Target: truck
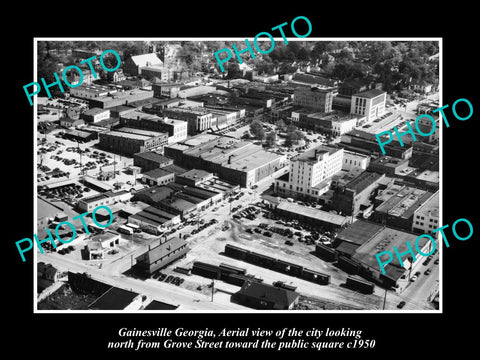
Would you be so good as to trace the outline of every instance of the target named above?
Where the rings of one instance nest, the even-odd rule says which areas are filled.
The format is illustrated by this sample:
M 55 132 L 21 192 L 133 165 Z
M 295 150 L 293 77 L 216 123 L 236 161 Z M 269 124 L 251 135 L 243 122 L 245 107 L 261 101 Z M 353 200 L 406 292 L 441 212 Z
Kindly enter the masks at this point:
M 131 235 L 133 234 L 133 230 L 132 228 L 128 226 L 123 225 L 119 227 L 118 227 L 117 231 L 124 234 Z

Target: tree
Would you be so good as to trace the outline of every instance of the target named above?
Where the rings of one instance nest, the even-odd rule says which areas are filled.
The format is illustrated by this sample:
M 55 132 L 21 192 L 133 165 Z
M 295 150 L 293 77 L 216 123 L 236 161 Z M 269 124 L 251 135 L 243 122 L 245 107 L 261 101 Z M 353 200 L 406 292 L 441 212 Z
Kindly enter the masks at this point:
M 277 119 L 276 126 L 279 131 L 284 131 L 286 127 L 286 126 L 285 122 L 281 119 L 279 119 L 278 121 Z
M 276 135 L 275 131 L 272 131 L 266 134 L 266 142 L 268 147 L 272 147 L 275 143 L 277 139 L 277 135 Z
M 263 127 L 260 122 L 255 121 L 250 124 L 250 131 L 254 136 L 254 137 L 258 139 L 263 140 L 265 133 Z

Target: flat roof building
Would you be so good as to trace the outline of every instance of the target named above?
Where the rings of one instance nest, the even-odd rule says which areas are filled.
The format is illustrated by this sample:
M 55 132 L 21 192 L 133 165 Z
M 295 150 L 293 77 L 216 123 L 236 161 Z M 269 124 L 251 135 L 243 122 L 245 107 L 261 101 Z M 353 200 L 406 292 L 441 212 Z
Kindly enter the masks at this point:
M 338 233 L 335 242 L 335 248 L 339 256 L 349 259 L 350 262 L 357 265 L 355 273 L 359 274 L 368 279 L 378 281 L 388 287 L 393 287 L 398 286 L 397 290 L 408 283 L 408 277 L 418 265 L 423 262 L 424 256 L 417 254 L 415 262 L 408 253 L 407 242 L 411 244 L 413 249 L 418 235 L 413 233 L 391 228 L 381 224 L 372 223 L 362 220 L 358 220 L 345 229 Z M 394 247 L 397 247 L 399 253 L 406 253 L 402 256 L 403 268 L 395 255 L 392 261 L 385 266 L 383 275 L 375 255 L 383 251 L 389 251 L 394 253 Z M 429 253 L 432 245 L 430 241 L 424 237 L 418 240 L 418 247 L 424 253 Z M 402 285 L 400 279 L 405 279 Z
M 99 134 L 100 141 L 99 146 L 109 151 L 130 155 L 156 149 L 163 149 L 163 146 L 167 144 L 168 140 L 168 134 L 159 132 L 139 130 L 131 128 L 123 127 L 119 129 Z
M 281 201 L 274 211 L 280 215 L 290 219 L 296 219 L 319 228 L 322 227 L 336 230 L 345 227 L 350 222 L 348 217 L 343 216 L 317 209 L 285 201 Z

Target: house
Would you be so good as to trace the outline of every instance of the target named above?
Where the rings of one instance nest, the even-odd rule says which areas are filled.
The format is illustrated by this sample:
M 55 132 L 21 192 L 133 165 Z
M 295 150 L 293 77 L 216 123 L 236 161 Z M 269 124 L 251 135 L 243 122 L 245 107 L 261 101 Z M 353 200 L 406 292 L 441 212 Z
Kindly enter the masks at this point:
M 430 93 L 432 90 L 432 84 L 428 83 L 427 82 L 423 80 L 413 79 L 410 83 L 409 88 L 417 92 L 424 93 Z
M 58 281 L 60 273 L 59 272 L 54 266 L 50 264 L 46 264 L 42 262 L 38 262 L 40 263 L 37 263 L 37 277 L 40 278 L 48 280 L 52 282 L 54 282 Z
M 74 128 L 85 124 L 84 120 L 80 119 L 73 119 L 66 117 L 68 118 L 61 118 L 60 121 L 60 126 L 61 126 L 68 129 L 70 128 Z
M 141 67 L 157 67 L 163 66 L 163 62 L 159 59 L 155 53 L 148 53 L 144 54 L 132 56 L 124 62 L 124 67 L 123 65 L 124 72 L 130 75 L 141 75 Z
M 294 291 L 289 290 L 262 283 L 246 281 L 240 290 L 231 296 L 231 300 L 236 303 L 256 309 L 283 310 L 292 310 L 296 304 L 298 304 L 300 294 Z

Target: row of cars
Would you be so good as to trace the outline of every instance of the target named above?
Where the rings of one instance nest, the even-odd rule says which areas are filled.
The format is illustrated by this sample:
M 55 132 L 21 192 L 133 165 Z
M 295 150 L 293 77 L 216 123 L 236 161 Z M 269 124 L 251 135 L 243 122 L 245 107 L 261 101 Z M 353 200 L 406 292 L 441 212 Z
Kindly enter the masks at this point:
M 164 282 L 173 284 L 177 286 L 179 286 L 183 283 L 185 279 L 175 276 L 166 274 L 161 272 L 157 272 L 152 275 L 153 280 L 154 279 L 156 279 L 159 281 L 164 281 Z
M 192 230 L 191 233 L 193 235 L 197 234 L 198 233 L 206 228 L 215 224 L 218 223 L 218 220 L 214 219 L 212 219 L 208 222 L 204 222 L 204 223 L 199 225 L 198 228 Z
M 252 206 L 249 206 L 240 212 L 236 214 L 233 215 L 233 218 L 238 219 L 244 217 L 250 220 L 254 220 L 256 217 L 256 215 L 259 215 L 261 211 Z M 232 209 L 232 211 L 237 211 L 235 210 L 237 207 L 237 210 L 241 208 L 242 206 L 243 205 L 238 205 L 236 208 Z

